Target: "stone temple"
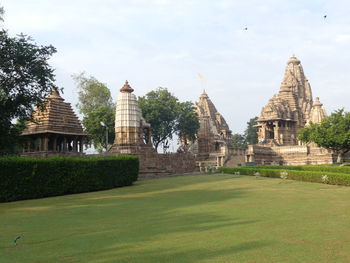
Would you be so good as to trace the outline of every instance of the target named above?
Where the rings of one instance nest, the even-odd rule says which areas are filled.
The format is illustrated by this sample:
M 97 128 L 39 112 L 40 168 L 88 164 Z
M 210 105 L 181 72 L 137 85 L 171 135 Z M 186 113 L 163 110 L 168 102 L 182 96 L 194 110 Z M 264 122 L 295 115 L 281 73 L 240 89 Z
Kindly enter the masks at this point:
M 260 116 L 257 121 L 259 143 L 256 145 L 250 145 L 247 152 L 247 162 L 254 162 L 258 164 L 282 164 L 287 165 L 332 163 L 334 157 L 331 151 L 317 147 L 313 144 L 303 145 L 297 140 L 298 130 L 311 123 L 319 123 L 325 118 L 326 114 L 318 98 L 313 101 L 312 92 L 310 84 L 305 76 L 301 63 L 294 55 L 288 61 L 280 88 L 279 93 L 275 94 L 262 109 Z
M 151 135 L 151 126 L 143 119 L 141 110 L 139 107 L 136 96 L 132 92 L 134 91 L 127 82 L 124 85 L 120 90 L 116 105 L 115 126 L 115 142 L 109 152 L 113 153 L 128 154 L 135 154 L 156 152 L 152 149 Z
M 140 178 L 155 177 L 160 177 L 165 175 L 174 174 L 190 173 L 196 171 L 196 164 L 194 156 L 189 153 L 175 153 L 163 154 L 157 153 L 153 147 L 151 139 L 152 127 L 144 119 L 142 116 L 142 112 L 139 106 L 137 98 L 133 93 L 134 89 L 130 87 L 129 83 L 127 81 L 120 90 L 116 104 L 115 125 L 115 141 L 113 145 L 105 155 L 123 155 L 127 154 L 132 155 L 137 155 L 139 158 Z
M 49 97 L 44 102 L 44 108 L 38 108 L 34 111 L 32 121 L 28 121 L 24 130 L 21 135 L 23 139 L 22 156 L 35 157 L 46 157 L 58 155 L 81 156 L 83 155 L 83 145 L 88 136 L 83 130 L 83 128 L 78 118 L 71 107 L 70 103 L 64 102 L 57 89 L 53 89 Z
M 197 133 L 197 139 L 190 147 L 189 151 L 196 155 L 196 159 L 199 167 L 212 166 L 216 167 L 227 166 L 235 166 L 239 164 L 244 164 L 245 160 L 244 161 L 245 150 L 241 149 L 233 148 L 232 143 L 232 133 L 224 118 L 217 110 L 215 106 L 205 91 L 200 95 L 198 103 L 196 101 L 196 110 L 200 123 L 200 127 Z

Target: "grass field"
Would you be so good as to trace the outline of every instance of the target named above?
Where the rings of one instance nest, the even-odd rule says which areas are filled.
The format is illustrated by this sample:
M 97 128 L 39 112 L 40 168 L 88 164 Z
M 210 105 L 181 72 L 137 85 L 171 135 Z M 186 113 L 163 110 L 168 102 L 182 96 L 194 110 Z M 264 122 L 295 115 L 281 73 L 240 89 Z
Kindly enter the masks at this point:
M 350 187 L 345 187 L 268 178 L 260 178 L 219 174 L 187 176 L 149 180 L 136 182 L 133 186 L 98 192 L 0 204 L 0 263 L 52 263 L 95 262 L 106 263 L 123 262 L 132 263 L 179 262 L 183 263 L 198 262 L 246 262 L 252 263 L 343 262 L 350 263 Z M 14 246 L 13 239 L 20 235 L 18 246 Z

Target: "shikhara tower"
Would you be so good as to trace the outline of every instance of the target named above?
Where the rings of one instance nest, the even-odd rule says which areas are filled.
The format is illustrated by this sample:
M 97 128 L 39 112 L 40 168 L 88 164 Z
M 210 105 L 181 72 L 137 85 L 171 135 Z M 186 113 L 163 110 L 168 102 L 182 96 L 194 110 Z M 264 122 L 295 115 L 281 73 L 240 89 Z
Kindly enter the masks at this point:
M 284 76 L 279 93 L 273 96 L 262 110 L 257 123 L 259 130 L 258 135 L 260 143 L 269 143 L 272 145 L 297 145 L 297 131 L 305 126 L 308 122 L 321 122 L 325 115 L 322 105 L 317 99 L 315 104 L 313 103 L 311 87 L 305 75 L 300 61 L 293 55 L 288 61 Z
M 109 152 L 113 153 L 128 154 L 139 154 L 147 152 L 154 152 L 151 140 L 151 126 L 143 119 L 141 110 L 136 97 L 132 92 L 134 91 L 126 81 L 124 85 L 120 90 L 116 105 L 115 124 L 115 141 Z

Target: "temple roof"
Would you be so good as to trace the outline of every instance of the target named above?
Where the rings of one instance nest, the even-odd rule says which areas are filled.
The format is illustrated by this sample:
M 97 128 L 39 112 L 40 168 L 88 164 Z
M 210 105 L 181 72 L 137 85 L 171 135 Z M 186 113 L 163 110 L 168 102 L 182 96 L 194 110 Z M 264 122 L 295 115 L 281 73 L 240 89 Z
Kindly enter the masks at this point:
M 117 99 L 116 108 L 115 123 L 115 127 L 141 127 L 142 123 L 147 124 L 142 117 L 142 112 L 138 104 L 137 97 L 131 92 L 135 91 L 130 86 L 127 81 L 121 89 Z
M 311 110 L 313 104 L 311 87 L 305 76 L 300 60 L 293 55 L 287 62 L 283 79 L 280 88 L 279 93 L 274 96 L 262 110 L 258 121 L 268 121 L 280 119 L 297 121 L 301 124 L 306 122 L 309 119 Z
M 215 134 L 215 135 L 220 134 L 220 132 L 224 130 L 230 133 L 229 127 L 222 115 L 218 112 L 215 106 L 205 91 L 200 95 L 199 101 L 196 104 L 197 111 L 199 118 L 199 119 L 204 118 L 209 118 L 211 124 L 210 127 L 211 132 Z M 201 126 L 200 130 L 203 128 Z
M 120 92 L 121 92 L 131 93 L 135 90 L 131 88 L 127 80 L 126 81 L 124 85 L 120 90 Z
M 79 135 L 88 136 L 83 130 L 82 126 L 78 118 L 74 112 L 72 108 L 70 103 L 66 103 L 59 93 L 57 89 L 53 89 L 50 95 L 44 102 L 43 108 L 37 108 L 33 113 L 33 121 L 27 121 L 25 130 L 24 130 L 21 135 L 30 135 L 35 134 L 50 133 L 72 135 Z

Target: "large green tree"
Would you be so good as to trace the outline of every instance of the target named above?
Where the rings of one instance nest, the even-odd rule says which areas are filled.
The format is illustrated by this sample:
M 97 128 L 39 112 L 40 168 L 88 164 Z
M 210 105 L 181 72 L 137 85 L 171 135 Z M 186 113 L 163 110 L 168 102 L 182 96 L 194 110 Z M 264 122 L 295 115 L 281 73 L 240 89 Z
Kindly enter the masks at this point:
M 258 143 L 258 134 L 257 136 L 258 129 L 256 126 L 257 123 L 256 122 L 258 118 L 259 117 L 253 117 L 255 118 L 251 118 L 247 123 L 247 127 L 244 133 L 244 135 L 247 145 L 256 144 Z
M 14 120 L 29 119 L 33 111 L 35 106 L 42 106 L 43 101 L 49 94 L 54 85 L 54 71 L 48 62 L 49 59 L 56 50 L 53 46 L 39 46 L 29 37 L 22 34 L 15 37 L 11 37 L 6 30 L 0 30 L 0 111 L 1 115 L 0 122 L 0 154 L 12 153 L 13 140 L 20 132 L 18 129 L 23 126 L 15 124 Z
M 113 103 L 110 91 L 105 84 L 102 83 L 92 76 L 88 76 L 84 73 L 73 76 L 79 90 L 78 93 L 79 103 L 76 105 L 79 111 L 83 116 L 83 125 L 86 131 L 90 136 L 87 142 L 88 146 L 92 144 L 100 153 L 104 149 L 108 148 L 106 141 L 106 128 L 108 131 L 108 144 L 112 144 L 114 142 L 115 104 Z
M 159 88 L 150 92 L 149 92 L 144 96 L 139 98 L 139 104 L 143 115 L 146 121 L 151 124 L 152 130 L 152 139 L 154 147 L 157 149 L 161 143 L 167 144 L 168 140 L 172 139 L 174 134 L 178 134 L 180 136 L 185 136 L 185 140 L 189 140 L 193 139 L 199 127 L 198 118 L 194 112 L 194 105 L 190 102 L 179 102 L 178 98 L 173 95 L 165 88 Z
M 326 118 L 319 124 L 314 124 L 312 123 L 306 127 L 300 130 L 298 137 L 302 142 L 312 142 L 316 143 L 319 147 L 323 147 L 332 150 L 338 154 L 337 162 L 343 162 L 344 154 L 350 151 L 350 113 L 343 110 L 345 109 L 341 109 L 336 111 Z

